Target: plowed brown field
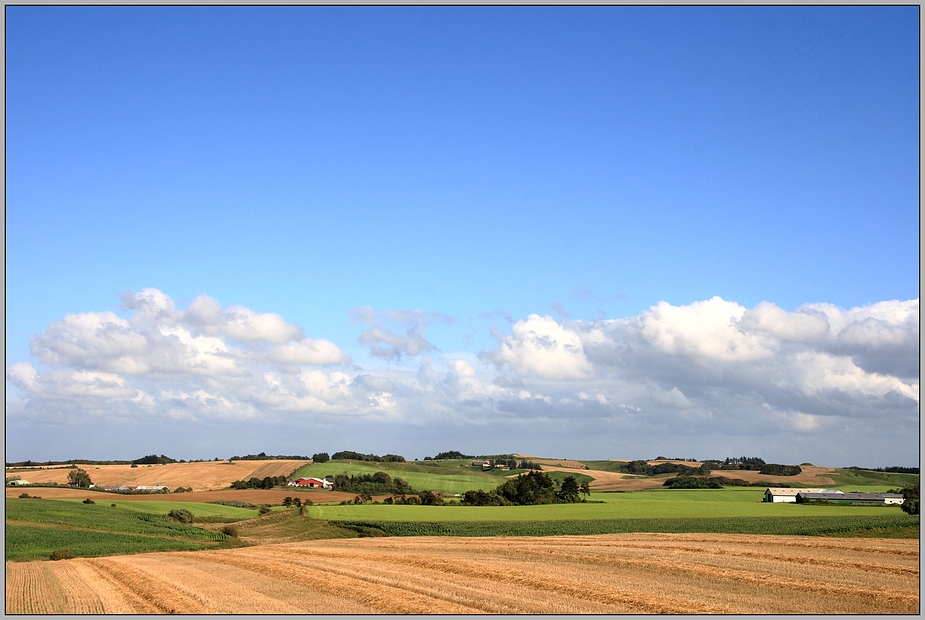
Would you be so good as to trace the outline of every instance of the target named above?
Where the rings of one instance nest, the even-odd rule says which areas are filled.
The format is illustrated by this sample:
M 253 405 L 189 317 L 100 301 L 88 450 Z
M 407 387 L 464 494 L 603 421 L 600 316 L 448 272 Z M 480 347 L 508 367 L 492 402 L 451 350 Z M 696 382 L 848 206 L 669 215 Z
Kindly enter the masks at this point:
M 490 613 L 919 613 L 918 540 L 848 539 L 702 534 L 620 534 L 616 535 L 537 538 L 514 537 L 482 538 L 390 538 L 313 541 L 204 552 L 176 552 L 50 562 L 7 563 L 7 613 Z
M 227 488 L 234 480 L 246 480 L 252 477 L 263 478 L 269 476 L 287 476 L 303 465 L 312 462 L 300 460 L 270 460 L 266 461 L 236 461 L 229 463 L 225 461 L 194 463 L 174 463 L 162 465 L 143 465 L 133 468 L 129 465 L 90 465 L 80 466 L 88 472 L 95 485 L 166 485 L 172 490 L 177 487 L 192 487 L 194 491 Z M 66 485 L 68 473 L 72 470 L 65 468 L 33 469 L 7 472 L 7 477 L 15 475 L 34 483 L 55 482 Z

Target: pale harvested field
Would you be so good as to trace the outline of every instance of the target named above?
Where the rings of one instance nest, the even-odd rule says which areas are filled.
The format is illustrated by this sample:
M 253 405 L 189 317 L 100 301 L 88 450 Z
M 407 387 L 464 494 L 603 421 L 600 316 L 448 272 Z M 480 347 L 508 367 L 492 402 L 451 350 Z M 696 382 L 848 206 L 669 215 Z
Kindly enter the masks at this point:
M 616 535 L 537 538 L 387 538 L 313 541 L 204 552 L 176 552 L 50 562 L 7 563 L 7 613 L 561 613 L 919 613 L 918 540 L 804 538 L 800 537 L 692 534 L 620 534 Z
M 664 483 L 664 478 L 639 477 L 629 474 L 585 469 L 585 465 L 577 461 L 566 459 L 552 459 L 522 455 L 516 456 L 529 459 L 547 468 L 553 468 L 557 471 L 590 476 L 595 480 L 588 484 L 592 490 L 603 491 L 625 490 L 632 491 L 661 487 Z M 802 473 L 796 476 L 775 476 L 763 475 L 756 471 L 734 470 L 725 471 L 719 470 L 712 471 L 711 475 L 745 480 L 751 482 L 762 480 L 770 484 L 781 483 L 825 487 L 834 485 L 834 480 L 829 476 L 836 470 L 832 468 L 817 466 L 802 466 Z M 651 465 L 669 462 L 697 468 L 703 463 L 674 460 L 667 461 L 646 461 Z M 615 459 L 614 462 L 629 462 L 624 459 Z
M 287 476 L 303 465 L 312 462 L 300 460 L 268 460 L 264 461 L 236 461 L 232 463 L 221 461 L 194 463 L 176 463 L 161 465 L 143 465 L 133 468 L 129 465 L 85 465 L 79 466 L 88 472 L 93 483 L 99 485 L 166 485 L 172 490 L 178 487 L 192 487 L 195 492 L 228 487 L 235 480 L 246 480 L 252 477 L 263 478 L 267 476 Z M 33 469 L 26 471 L 6 472 L 7 477 L 16 475 L 30 482 L 67 484 L 68 468 L 55 469 Z
M 123 494 L 84 490 L 73 488 L 37 487 L 6 487 L 6 498 L 18 498 L 23 492 L 46 499 L 81 499 L 90 498 L 100 502 L 139 501 L 208 502 L 219 500 L 234 500 L 248 502 L 257 505 L 261 504 L 280 505 L 285 496 L 298 497 L 302 500 L 310 499 L 315 503 L 349 501 L 355 497 L 356 493 L 316 490 L 310 491 L 289 489 L 285 490 L 268 490 L 256 489 L 234 490 L 230 489 L 184 493 L 156 494 Z M 387 495 L 374 495 L 374 499 L 384 499 Z

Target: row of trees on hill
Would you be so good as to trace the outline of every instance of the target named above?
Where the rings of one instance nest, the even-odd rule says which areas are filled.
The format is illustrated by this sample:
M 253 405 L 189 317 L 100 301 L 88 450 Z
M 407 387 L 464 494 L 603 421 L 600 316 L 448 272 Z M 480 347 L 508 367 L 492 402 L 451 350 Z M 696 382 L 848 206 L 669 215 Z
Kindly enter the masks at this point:
M 264 452 L 260 452 L 258 455 L 249 454 L 245 456 L 234 456 L 227 460 L 232 461 L 242 461 L 265 460 L 309 460 L 309 457 L 300 455 L 268 455 Z
M 276 486 L 282 486 L 287 484 L 287 476 L 268 476 L 261 479 L 253 477 L 248 480 L 239 480 L 235 481 L 230 485 L 234 489 L 271 489 Z
M 711 461 L 706 461 L 697 467 L 671 462 L 660 462 L 655 465 L 650 465 L 647 461 L 639 460 L 623 463 L 620 469 L 626 473 L 650 476 L 669 473 L 676 473 L 680 476 L 707 476 L 714 470 L 728 471 L 735 470 L 756 470 L 765 475 L 788 476 L 794 476 L 802 473 L 802 467 L 795 465 L 767 464 L 759 458 L 749 459 L 742 457 L 739 459 L 727 459 L 727 462 Z
M 345 492 L 370 495 L 387 493 L 396 495 L 409 494 L 414 492 L 410 484 L 398 477 L 392 477 L 384 472 L 376 472 L 372 474 L 349 475 L 345 474 L 338 474 L 333 477 L 334 486 L 336 490 Z

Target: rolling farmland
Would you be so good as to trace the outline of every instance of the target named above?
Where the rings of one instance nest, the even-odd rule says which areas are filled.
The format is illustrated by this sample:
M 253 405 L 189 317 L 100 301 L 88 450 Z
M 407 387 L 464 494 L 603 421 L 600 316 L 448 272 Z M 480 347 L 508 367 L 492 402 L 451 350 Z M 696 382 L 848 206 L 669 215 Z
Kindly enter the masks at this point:
M 200 552 L 173 552 L 46 562 L 7 562 L 7 613 L 616 613 L 919 613 L 919 556 L 917 540 L 837 539 L 773 536 L 698 534 L 619 534 L 615 535 L 535 538 L 378 538 L 315 541 Z

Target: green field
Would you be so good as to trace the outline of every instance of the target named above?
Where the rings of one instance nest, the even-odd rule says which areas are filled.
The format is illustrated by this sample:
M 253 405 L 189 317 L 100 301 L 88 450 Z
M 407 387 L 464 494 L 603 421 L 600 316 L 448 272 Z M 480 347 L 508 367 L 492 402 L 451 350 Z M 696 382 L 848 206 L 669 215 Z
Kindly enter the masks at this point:
M 410 484 L 415 491 L 430 490 L 453 494 L 462 494 L 469 490 L 492 490 L 504 481 L 506 475 L 515 475 L 523 470 L 483 472 L 478 468 L 471 467 L 468 461 L 455 460 L 451 461 L 424 461 L 429 465 L 424 465 L 420 462 L 388 463 L 378 463 L 366 461 L 350 461 L 338 460 L 304 466 L 291 475 L 291 479 L 302 477 L 322 477 L 343 474 L 352 475 L 371 474 L 381 471 L 388 473 L 391 477 L 398 477 Z
M 417 522 L 342 520 L 331 524 L 353 529 L 364 535 L 415 536 L 551 536 L 649 532 L 670 533 L 711 533 L 734 534 L 825 536 L 883 534 L 897 537 L 918 538 L 919 517 L 901 513 L 859 516 L 838 515 L 822 516 L 683 518 L 641 518 L 557 521 L 461 521 Z
M 651 518 L 732 517 L 842 516 L 903 514 L 899 507 L 833 506 L 773 503 L 762 503 L 763 489 L 731 487 L 723 489 L 678 490 L 660 489 L 622 493 L 592 493 L 588 503 L 529 506 L 419 506 L 372 504 L 358 505 L 318 505 L 308 508 L 308 514 L 313 517 L 332 520 L 393 521 L 493 521 L 578 520 Z
M 145 500 L 112 501 L 108 500 L 96 500 L 98 505 L 109 507 L 114 502 L 118 508 L 122 508 L 133 511 L 167 515 L 173 509 L 187 509 L 197 517 L 213 517 L 217 516 L 241 519 L 256 517 L 259 513 L 257 509 L 248 509 L 209 503 L 171 501 Z M 83 500 L 77 499 L 62 499 L 57 501 L 82 504 Z
M 78 501 L 23 499 L 6 499 L 6 560 L 15 560 L 47 558 L 53 551 L 66 548 L 76 556 L 94 556 L 147 551 L 198 549 L 212 547 L 226 539 L 225 535 L 168 520 L 164 515 L 99 504 L 88 505 Z

